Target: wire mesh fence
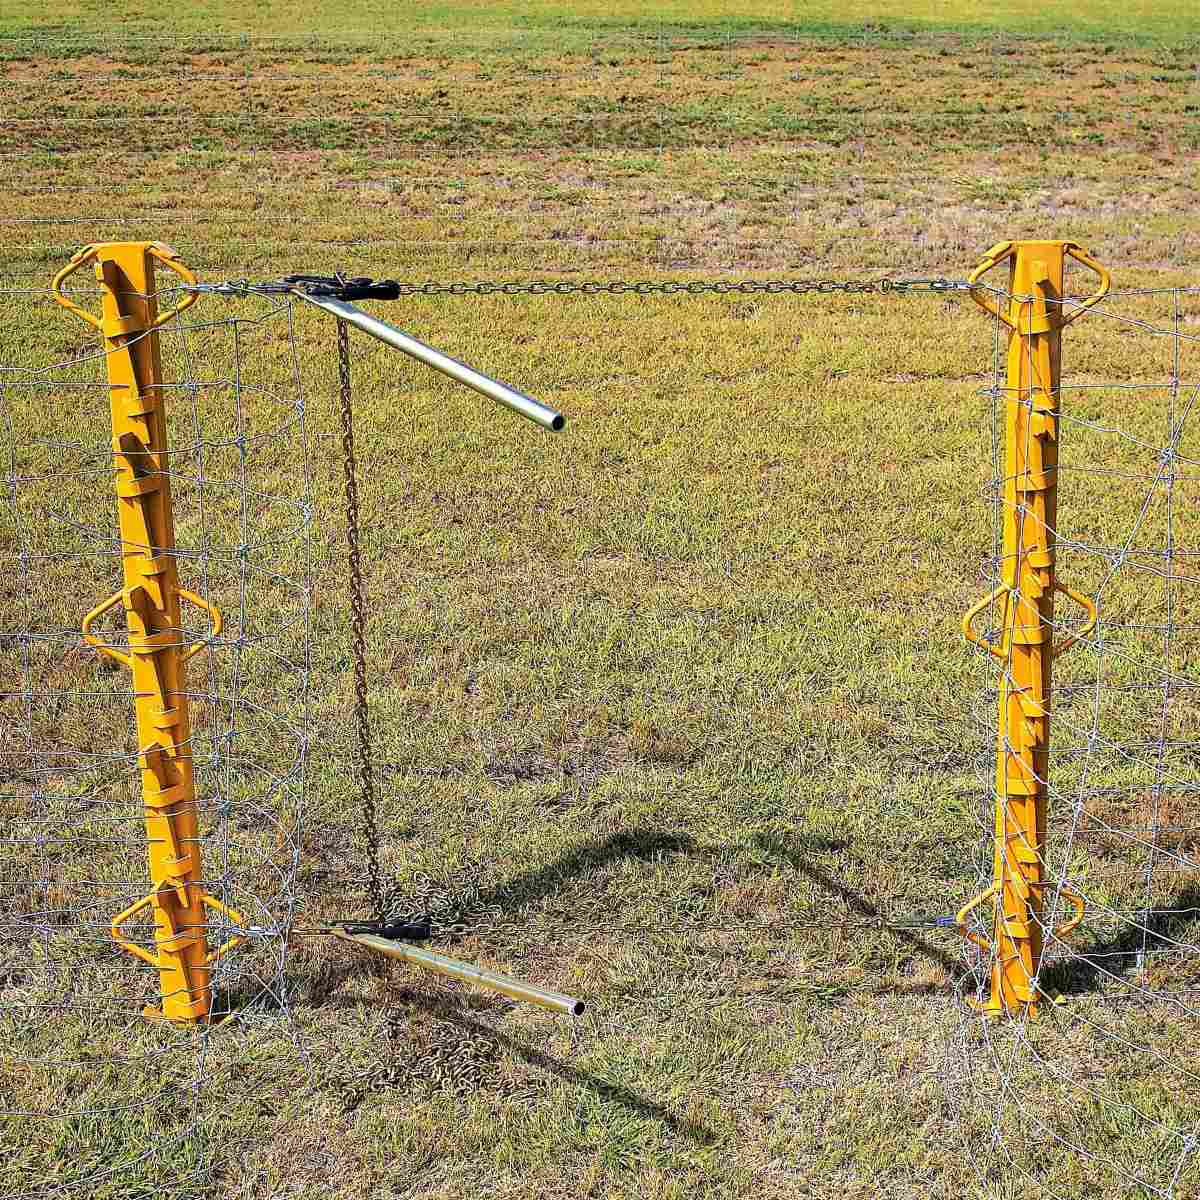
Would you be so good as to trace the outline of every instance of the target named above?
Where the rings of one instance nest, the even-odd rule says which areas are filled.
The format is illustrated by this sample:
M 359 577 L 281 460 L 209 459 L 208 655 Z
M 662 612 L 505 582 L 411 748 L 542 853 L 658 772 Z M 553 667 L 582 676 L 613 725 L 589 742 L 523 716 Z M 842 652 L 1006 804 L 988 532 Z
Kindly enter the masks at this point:
M 1051 745 L 1045 783 L 1049 793 L 1041 987 L 1056 1000 L 1037 1021 L 995 1023 L 964 1008 L 950 1090 L 970 1136 L 985 1141 L 992 1153 L 978 1161 L 983 1179 L 1037 1186 L 1043 1195 L 1187 1195 L 1197 1187 L 1197 1114 L 1183 1097 L 1195 1090 L 1195 1061 L 1185 1047 L 1198 1015 L 1197 794 L 1197 668 L 1200 658 L 1195 626 L 1196 543 L 1200 525 L 1200 441 L 1196 428 L 1200 296 L 1194 288 L 1115 292 L 1071 332 L 1062 388 L 1057 537 L 1058 577 L 1096 602 L 1100 620 L 1055 667 Z M 994 585 L 1000 580 L 1004 411 L 1009 395 L 999 357 L 991 390 L 996 471 L 987 497 L 998 513 L 993 553 L 986 566 Z M 994 745 L 980 754 L 979 889 L 992 880 L 997 777 Z M 983 739 L 995 735 L 1000 663 L 988 666 L 973 712 Z M 1083 899 L 1085 917 L 1068 936 L 1055 936 L 1071 892 Z M 982 961 L 957 984 L 964 998 L 987 996 Z M 1065 612 L 1056 635 L 1067 636 L 1076 618 Z
M 352 1109 L 374 1092 L 437 1091 L 536 1104 L 539 1079 L 602 1086 L 610 1049 L 663 1015 L 654 993 L 633 985 L 635 953 L 694 973 L 686 994 L 693 1029 L 734 1024 L 813 993 L 794 961 L 797 932 L 809 929 L 835 962 L 934 944 L 943 966 L 917 1016 L 938 1059 L 948 1136 L 960 1140 L 984 1190 L 1025 1175 L 1050 1195 L 1137 1194 L 1184 1197 L 1198 1185 L 1194 1060 L 1200 906 L 1196 885 L 1200 662 L 1190 600 L 1200 554 L 1200 452 L 1192 416 L 1200 388 L 1200 289 L 1114 292 L 1071 332 L 1063 385 L 1058 536 L 1060 576 L 1098 602 L 1099 622 L 1056 673 L 1051 748 L 1044 990 L 1063 997 L 1033 1022 L 987 1022 L 967 1002 L 986 991 L 988 959 L 938 927 L 992 877 L 996 708 L 1004 665 L 962 651 L 960 684 L 940 696 L 933 744 L 917 746 L 911 713 L 883 722 L 884 744 L 911 757 L 913 792 L 970 788 L 965 807 L 928 821 L 897 888 L 883 897 L 822 870 L 818 854 L 838 842 L 797 803 L 767 800 L 748 757 L 731 792 L 613 802 L 614 794 L 643 787 L 630 766 L 689 768 L 691 751 L 658 729 L 639 745 L 600 736 L 550 752 L 523 741 L 515 656 L 540 654 L 537 640 L 483 640 L 455 658 L 454 637 L 503 613 L 505 630 L 556 621 L 532 604 L 529 580 L 497 580 L 491 598 L 444 576 L 438 542 L 491 538 L 524 507 L 551 513 L 563 484 L 554 470 L 523 487 L 535 452 L 476 423 L 438 430 L 447 398 L 376 344 L 351 338 L 363 484 L 363 552 L 381 616 L 371 637 L 385 875 L 393 904 L 434 914 L 436 947 L 464 944 L 549 979 L 568 948 L 603 945 L 601 1010 L 571 1031 L 524 1021 L 511 1005 L 354 966 L 331 938 L 288 938 L 287 929 L 367 912 L 366 881 L 352 775 L 351 698 L 332 325 L 286 296 L 213 295 L 161 333 L 180 582 L 224 612 L 219 636 L 194 616 L 185 633 L 207 644 L 188 675 L 205 887 L 253 927 L 250 940 L 215 966 L 215 1025 L 181 1030 L 142 1017 L 158 986 L 153 972 L 115 946 L 111 918 L 146 891 L 146 849 L 130 680 L 80 644 L 79 617 L 120 585 L 104 355 L 39 292 L 0 292 L 30 336 L 8 345 L 0 385 L 4 446 L 5 647 L 0 715 L 3 821 L 1 1008 L 4 1108 L 24 1149 L 3 1170 L 6 1193 L 29 1197 L 120 1183 L 126 1194 L 201 1195 L 237 1145 L 221 1110 L 235 1104 L 250 1128 L 285 1104 L 289 1089 L 324 1086 Z M 960 478 L 958 505 L 984 500 L 999 523 L 1003 477 L 1004 330 L 976 318 L 973 369 L 991 359 L 991 384 L 969 379 L 957 392 L 979 404 L 950 418 L 979 430 L 984 470 Z M 495 498 L 476 477 L 441 482 L 443 442 L 462 437 L 510 478 L 507 514 L 482 513 L 479 528 L 431 525 L 411 493 L 462 485 L 483 511 Z M 729 837 L 713 796 L 763 817 L 751 839 Z M 1053 937 L 1067 888 L 1083 896 L 1086 919 L 1068 938 Z M 628 904 L 566 883 L 585 874 L 631 882 Z M 831 764 L 799 755 L 786 784 L 817 787 Z M 799 611 L 775 635 L 800 659 L 812 631 Z M 566 812 L 574 822 L 535 852 L 527 831 Z M 1003 564 L 998 531 L 974 582 L 996 585 Z M 895 776 L 878 784 L 878 806 L 910 810 Z M 408 463 L 406 485 L 375 486 L 396 454 Z M 689 304 L 689 297 L 632 295 L 619 304 Z M 679 1133 L 695 1126 L 664 1102 L 658 1115 Z M 929 640 L 917 619 L 903 653 L 918 655 Z M 986 516 L 974 507 L 972 543 L 986 550 Z M 853 825 L 857 800 L 843 795 L 834 821 Z M 329 1008 L 351 1010 L 352 1030 L 328 1019 Z M 114 620 L 103 635 L 119 649 L 124 635 Z M 825 984 L 835 1005 L 855 988 Z M 556 687 L 572 668 L 546 665 Z M 471 711 L 481 687 L 497 699 Z

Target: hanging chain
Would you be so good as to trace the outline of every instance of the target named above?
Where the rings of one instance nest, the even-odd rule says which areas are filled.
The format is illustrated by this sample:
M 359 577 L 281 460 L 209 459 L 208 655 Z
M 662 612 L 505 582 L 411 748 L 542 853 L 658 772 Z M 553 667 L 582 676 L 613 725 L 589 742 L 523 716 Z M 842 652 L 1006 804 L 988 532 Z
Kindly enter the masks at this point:
M 348 326 L 339 319 L 337 327 L 343 458 L 345 481 L 352 652 L 355 693 L 355 721 L 358 741 L 356 769 L 359 777 L 362 811 L 362 827 L 366 842 L 369 877 L 368 888 L 374 919 L 381 922 L 385 919 L 378 855 L 379 844 L 367 694 L 365 650 L 365 620 L 359 539 L 359 518 L 354 445 Z

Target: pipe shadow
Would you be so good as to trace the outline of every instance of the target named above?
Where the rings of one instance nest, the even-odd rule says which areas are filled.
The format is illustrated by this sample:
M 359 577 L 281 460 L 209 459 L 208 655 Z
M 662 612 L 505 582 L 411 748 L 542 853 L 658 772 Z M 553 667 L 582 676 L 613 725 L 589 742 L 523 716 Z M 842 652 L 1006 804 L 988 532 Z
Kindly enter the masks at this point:
M 460 1006 L 450 1006 L 444 999 L 427 996 L 413 989 L 406 991 L 406 998 L 410 1004 L 442 1020 L 451 1022 L 467 1034 L 480 1037 L 514 1054 L 533 1066 L 574 1086 L 591 1090 L 603 1101 L 616 1104 L 639 1116 L 660 1122 L 678 1136 L 685 1137 L 703 1147 L 717 1144 L 717 1133 L 700 1121 L 680 1116 L 661 1103 L 625 1085 L 616 1084 L 582 1068 L 564 1062 L 526 1042 L 467 1015 L 470 1010 L 488 1009 L 508 1012 L 516 1005 L 510 1003 L 489 1001 L 472 1001 L 468 996 Z
M 762 833 L 755 835 L 754 840 L 761 849 L 778 856 L 824 891 L 837 896 L 851 913 L 865 920 L 884 922 L 888 919 L 877 907 L 861 894 L 814 865 L 801 851 L 792 847 L 786 838 Z M 917 953 L 938 963 L 954 978 L 965 973 L 965 964 L 961 959 L 950 954 L 909 928 L 886 927 L 886 931 Z M 833 842 L 835 848 L 844 850 L 846 845 Z
M 439 913 L 439 920 L 449 925 L 469 918 L 472 912 L 491 909 L 507 913 L 517 912 L 524 906 L 555 894 L 565 881 L 582 876 L 620 859 L 649 859 L 659 854 L 696 851 L 696 842 L 688 835 L 643 828 L 635 828 L 583 843 L 548 864 L 521 873 L 509 880 L 456 903 L 454 899 Z M 315 1005 L 324 1003 L 329 994 L 350 978 L 383 977 L 389 972 L 389 960 L 380 957 L 356 955 L 336 965 L 325 961 L 305 987 L 305 1000 Z M 449 949 L 461 941 L 463 935 L 452 934 L 436 940 L 438 949 Z

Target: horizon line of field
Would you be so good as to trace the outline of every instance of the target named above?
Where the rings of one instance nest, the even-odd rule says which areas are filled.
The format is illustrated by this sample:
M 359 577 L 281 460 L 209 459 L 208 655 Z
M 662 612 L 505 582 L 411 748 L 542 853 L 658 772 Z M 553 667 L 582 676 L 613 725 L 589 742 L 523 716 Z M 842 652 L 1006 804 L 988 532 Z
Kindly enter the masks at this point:
M 374 47 L 382 36 L 399 45 L 411 45 L 412 39 L 446 35 L 462 43 L 478 36 L 488 42 L 499 35 L 514 41 L 544 39 L 547 35 L 592 33 L 598 41 L 627 38 L 636 43 L 667 39 L 684 47 L 734 46 L 752 48 L 763 44 L 802 45 L 811 40 L 823 44 L 849 33 L 853 42 L 871 46 L 889 42 L 910 43 L 922 40 L 1002 41 L 1006 39 L 1019 45 L 1050 44 L 1062 50 L 1057 38 L 1072 28 L 1067 20 L 1059 31 L 1031 32 L 927 26 L 891 26 L 866 20 L 858 24 L 811 26 L 793 22 L 749 19 L 739 22 L 742 28 L 697 32 L 709 23 L 693 21 L 582 22 L 576 25 L 518 27 L 473 25 L 468 32 L 461 27 L 435 26 L 399 29 L 387 25 L 343 27 L 335 34 L 297 28 L 266 34 L 235 30 L 138 31 L 125 28 L 117 35 L 109 27 L 89 30 L 60 26 L 41 26 L 0 32 L 0 44 L 28 42 L 61 45 L 226 43 L 232 49 L 260 44 L 328 48 Z M 1189 49 L 1200 34 L 1200 27 L 1177 42 L 1139 42 L 1135 35 L 1112 31 L 1085 37 L 1075 36 L 1068 45 L 1087 49 L 1094 41 L 1119 43 L 1124 35 L 1130 44 L 1158 50 Z

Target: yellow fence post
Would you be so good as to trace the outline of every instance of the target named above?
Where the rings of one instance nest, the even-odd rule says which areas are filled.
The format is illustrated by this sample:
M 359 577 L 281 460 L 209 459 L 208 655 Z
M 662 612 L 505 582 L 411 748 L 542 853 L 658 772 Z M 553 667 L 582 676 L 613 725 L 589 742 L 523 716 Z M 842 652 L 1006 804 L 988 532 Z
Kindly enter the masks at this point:
M 159 262 L 189 283 L 196 282 L 171 249 L 156 242 L 94 244 L 79 251 L 52 284 L 59 302 L 102 333 L 109 382 L 114 469 L 124 586 L 83 618 L 84 640 L 132 672 L 151 891 L 112 920 L 112 935 L 123 948 L 159 970 L 161 1008 L 147 1008 L 144 1015 L 187 1023 L 205 1022 L 211 1009 L 210 965 L 239 937 L 210 953 L 206 933 L 206 909 L 222 911 L 237 925 L 242 919 L 205 893 L 201 869 L 185 664 L 205 643 L 186 646 L 180 618 L 181 598 L 207 611 L 213 623 L 213 637 L 220 633 L 220 615 L 209 603 L 178 585 L 158 328 L 195 301 L 194 292 L 164 315 L 157 312 L 154 263 Z M 63 294 L 63 281 L 91 262 L 101 290 L 101 317 L 97 317 Z M 119 606 L 124 608 L 128 632 L 127 653 L 107 644 L 91 631 L 99 616 Z M 122 928 L 125 922 L 148 909 L 156 924 L 154 953 L 127 939 Z
M 995 783 L 994 867 L 992 885 L 958 912 L 959 931 L 991 954 L 990 994 L 981 1011 L 995 1015 L 1035 1015 L 1041 994 L 1037 983 L 1044 942 L 1045 849 L 1053 660 L 1095 627 L 1096 609 L 1091 600 L 1064 586 L 1055 574 L 1061 330 L 1108 293 L 1109 274 L 1075 243 L 1062 241 L 1002 242 L 990 250 L 968 281 L 977 285 L 983 274 L 1006 260 L 1010 267 L 1007 312 L 998 307 L 981 284 L 971 293 L 978 304 L 1008 326 L 1007 376 L 1004 397 L 1003 539 L 1000 586 L 963 617 L 965 638 L 994 654 L 1001 664 Z M 1068 256 L 1095 270 L 1101 281 L 1096 293 L 1077 305 L 1063 303 L 1064 271 Z M 1053 644 L 1056 592 L 1071 598 L 1087 612 L 1087 624 L 1073 635 Z M 974 630 L 975 618 L 998 601 L 1003 614 L 998 642 L 988 641 Z M 993 905 L 992 942 L 966 928 L 970 912 L 990 899 Z M 1053 932 L 1060 936 L 1076 926 L 1084 913 L 1082 899 L 1064 887 L 1062 893 L 1075 909 L 1071 918 Z

